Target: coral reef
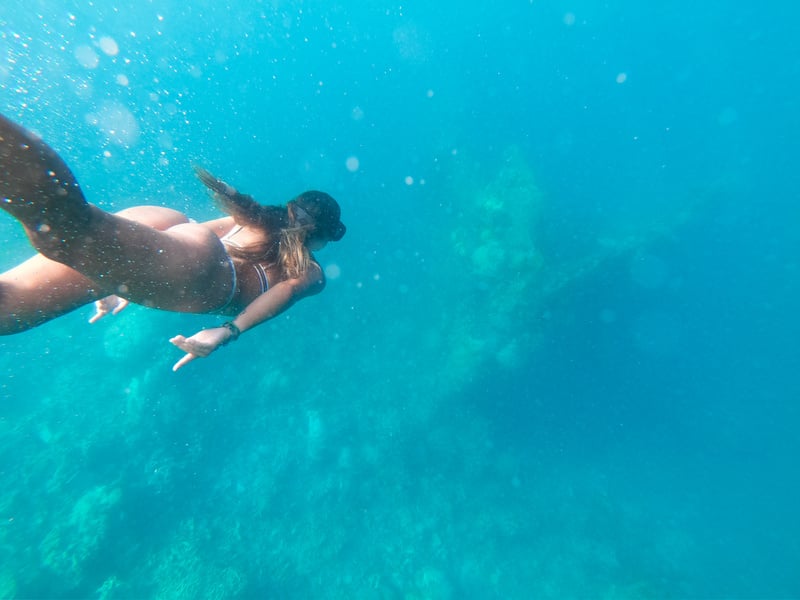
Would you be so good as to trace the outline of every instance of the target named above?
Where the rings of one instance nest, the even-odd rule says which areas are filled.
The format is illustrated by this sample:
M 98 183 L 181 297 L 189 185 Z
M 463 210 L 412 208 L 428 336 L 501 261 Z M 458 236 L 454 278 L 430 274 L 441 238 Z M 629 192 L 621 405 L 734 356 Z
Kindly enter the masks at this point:
M 450 218 L 408 233 L 407 245 L 417 251 L 392 256 L 384 266 L 365 261 L 356 267 L 364 276 L 327 293 L 324 311 L 312 300 L 223 350 L 208 371 L 201 365 L 187 378 L 169 372 L 170 354 L 153 351 L 167 332 L 196 328 L 197 318 L 132 309 L 86 335 L 82 317 L 66 318 L 4 344 L 0 370 L 13 374 L 3 391 L 10 398 L 27 398 L 24 405 L 10 401 L 0 424 L 0 464 L 16 466 L 0 470 L 0 565 L 0 597 L 63 596 L 190 598 L 281 597 L 396 599 L 510 598 L 620 595 L 659 592 L 645 580 L 671 576 L 635 562 L 634 553 L 592 525 L 595 518 L 636 524 L 637 515 L 603 504 L 604 490 L 592 489 L 584 472 L 569 475 L 569 485 L 554 485 L 552 473 L 503 453 L 482 417 L 464 405 L 460 393 L 484 373 L 516 368 L 537 351 L 549 332 L 544 314 L 553 299 L 616 256 L 642 246 L 660 231 L 623 239 L 611 233 L 587 255 L 566 261 L 549 254 L 540 236 L 547 200 L 521 150 L 509 147 L 496 171 L 485 177 L 457 176 L 458 189 L 448 188 Z M 71 354 L 91 359 L 70 361 L 54 346 L 56 339 L 72 339 Z M 628 544 L 646 549 L 649 541 L 631 534 Z M 310 344 L 317 346 L 313 368 L 305 368 Z M 627 577 L 632 568 L 641 580 Z
M 109 488 L 105 486 L 96 486 L 84 493 L 74 505 L 67 515 L 57 516 L 54 520 L 55 524 L 40 545 L 41 559 L 42 564 L 73 586 L 78 586 L 83 576 L 83 571 L 89 561 L 93 559 L 105 540 L 109 515 L 116 508 L 121 496 L 119 488 Z

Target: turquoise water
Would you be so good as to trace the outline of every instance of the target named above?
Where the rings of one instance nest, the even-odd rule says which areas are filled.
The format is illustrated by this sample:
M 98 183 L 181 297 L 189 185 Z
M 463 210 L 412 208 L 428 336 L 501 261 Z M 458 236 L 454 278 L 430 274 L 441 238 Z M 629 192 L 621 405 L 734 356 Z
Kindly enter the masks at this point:
M 0 598 L 321 598 L 382 599 L 800 597 L 798 318 L 797 91 L 797 4 L 591 2 L 409 3 L 242 2 L 89 2 L 5 0 L 0 7 L 0 111 L 42 135 L 68 161 L 91 201 L 111 211 L 146 202 L 179 208 L 199 220 L 219 216 L 190 167 L 198 163 L 265 203 L 282 203 L 306 188 L 325 189 L 341 202 L 348 235 L 317 256 L 328 274 L 328 288 L 222 350 L 173 374 L 169 368 L 181 355 L 167 340 L 219 322 L 219 317 L 164 313 L 137 307 L 89 326 L 90 306 L 0 344 Z M 16 222 L 1 216 L 2 269 L 32 254 Z

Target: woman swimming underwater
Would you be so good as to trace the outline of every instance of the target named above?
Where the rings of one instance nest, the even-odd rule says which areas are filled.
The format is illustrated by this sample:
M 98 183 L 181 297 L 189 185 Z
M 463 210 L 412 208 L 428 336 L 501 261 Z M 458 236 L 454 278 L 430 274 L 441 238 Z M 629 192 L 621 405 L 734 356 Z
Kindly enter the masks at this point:
M 0 275 L 0 335 L 22 332 L 94 301 L 98 310 L 92 322 L 109 313 L 117 313 L 129 302 L 170 311 L 221 314 L 232 318 L 221 326 L 204 329 L 188 338 L 178 334 L 169 341 L 186 353 L 172 368 L 176 370 L 198 357 L 204 357 L 261 323 L 277 315 L 302 298 L 321 292 L 325 284 L 323 272 L 311 253 L 343 237 L 345 229 L 337 202 L 325 192 L 306 191 L 283 206 L 262 205 L 202 169 L 196 169 L 199 179 L 213 191 L 217 204 L 229 216 L 196 224 L 179 211 L 157 206 L 136 206 L 112 215 L 87 202 L 72 173 L 60 157 L 38 137 L 0 115 L 0 207 L 19 221 L 39 254 Z

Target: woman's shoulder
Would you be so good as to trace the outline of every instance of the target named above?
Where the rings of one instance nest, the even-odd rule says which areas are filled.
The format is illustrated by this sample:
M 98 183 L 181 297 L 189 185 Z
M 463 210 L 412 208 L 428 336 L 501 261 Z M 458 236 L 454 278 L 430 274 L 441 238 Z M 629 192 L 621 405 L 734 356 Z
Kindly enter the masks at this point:
M 326 284 L 326 279 L 322 267 L 312 258 L 309 262 L 308 266 L 304 273 L 298 278 L 292 281 L 295 286 L 303 290 L 302 295 L 307 296 L 313 295 L 322 291 Z

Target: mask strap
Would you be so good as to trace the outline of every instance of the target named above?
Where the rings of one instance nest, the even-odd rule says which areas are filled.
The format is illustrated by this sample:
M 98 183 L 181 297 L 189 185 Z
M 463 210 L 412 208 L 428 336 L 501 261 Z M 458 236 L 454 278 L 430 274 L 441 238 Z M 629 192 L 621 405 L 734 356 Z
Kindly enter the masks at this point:
M 309 215 L 307 211 L 298 205 L 294 203 L 292 206 L 295 218 L 296 223 L 302 226 L 311 226 L 315 225 L 314 219 Z

